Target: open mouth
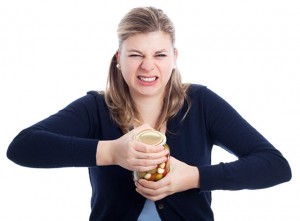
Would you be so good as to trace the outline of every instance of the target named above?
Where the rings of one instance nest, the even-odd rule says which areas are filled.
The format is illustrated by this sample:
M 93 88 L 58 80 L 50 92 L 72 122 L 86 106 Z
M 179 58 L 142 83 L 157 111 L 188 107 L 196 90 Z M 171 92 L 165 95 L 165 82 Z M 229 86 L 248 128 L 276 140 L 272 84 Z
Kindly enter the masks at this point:
M 159 77 L 145 77 L 140 76 L 138 77 L 141 81 L 148 82 L 153 82 Z

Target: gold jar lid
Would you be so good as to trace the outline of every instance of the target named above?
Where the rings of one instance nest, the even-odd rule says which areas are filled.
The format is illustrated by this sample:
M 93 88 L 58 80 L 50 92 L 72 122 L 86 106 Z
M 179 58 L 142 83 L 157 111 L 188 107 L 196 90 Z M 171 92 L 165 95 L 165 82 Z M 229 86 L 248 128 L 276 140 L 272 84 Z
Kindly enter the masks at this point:
M 150 129 L 148 130 L 142 131 L 138 134 L 135 137 L 136 140 L 149 145 L 165 145 L 166 143 L 166 136 L 158 131 Z

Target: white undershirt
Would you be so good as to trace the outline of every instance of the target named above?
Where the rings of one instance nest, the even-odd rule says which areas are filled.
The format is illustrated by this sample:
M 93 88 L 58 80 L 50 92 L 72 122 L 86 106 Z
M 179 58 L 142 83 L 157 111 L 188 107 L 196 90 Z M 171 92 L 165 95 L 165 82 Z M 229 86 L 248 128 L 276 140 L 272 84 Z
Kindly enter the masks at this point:
M 143 209 L 138 218 L 137 221 L 161 221 L 161 220 L 157 211 L 156 207 L 154 203 L 155 202 L 148 199 L 146 199 Z

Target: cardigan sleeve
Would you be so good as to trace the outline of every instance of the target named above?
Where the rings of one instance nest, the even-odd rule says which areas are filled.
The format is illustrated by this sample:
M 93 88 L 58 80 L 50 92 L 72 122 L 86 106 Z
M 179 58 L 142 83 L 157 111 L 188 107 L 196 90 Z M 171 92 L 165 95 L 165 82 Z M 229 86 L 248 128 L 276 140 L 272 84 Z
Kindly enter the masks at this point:
M 199 167 L 201 190 L 208 191 L 220 189 L 226 190 L 255 189 L 265 188 L 273 186 L 291 179 L 291 169 L 287 161 L 279 151 L 264 137 L 242 117 L 235 109 L 219 96 L 207 88 L 204 93 L 203 105 L 208 133 L 214 144 L 223 148 L 237 156 L 238 160 L 226 163 L 223 162 L 217 165 L 206 165 Z
M 73 167 L 81 167 L 96 166 L 96 151 L 98 139 L 95 139 L 93 134 L 97 125 L 97 108 L 95 95 L 90 93 L 73 102 L 55 114 L 21 131 L 13 140 L 9 146 L 7 152 L 7 157 L 14 162 L 20 165 L 29 167 L 42 168 Z

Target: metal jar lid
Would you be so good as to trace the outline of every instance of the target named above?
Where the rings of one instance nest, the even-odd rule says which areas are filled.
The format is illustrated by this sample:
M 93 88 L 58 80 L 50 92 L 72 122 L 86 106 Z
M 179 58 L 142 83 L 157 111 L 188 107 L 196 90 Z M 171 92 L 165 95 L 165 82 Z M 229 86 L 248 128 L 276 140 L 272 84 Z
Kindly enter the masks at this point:
M 135 136 L 135 138 L 136 140 L 149 145 L 165 145 L 166 143 L 166 137 L 163 133 L 159 133 L 161 132 L 155 130 L 149 129 L 150 130 L 146 130 L 142 131 Z

